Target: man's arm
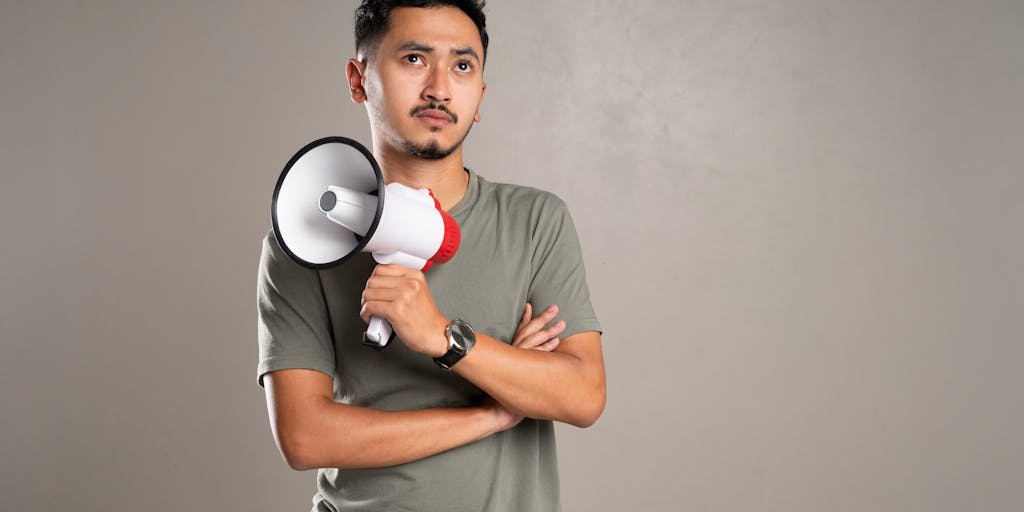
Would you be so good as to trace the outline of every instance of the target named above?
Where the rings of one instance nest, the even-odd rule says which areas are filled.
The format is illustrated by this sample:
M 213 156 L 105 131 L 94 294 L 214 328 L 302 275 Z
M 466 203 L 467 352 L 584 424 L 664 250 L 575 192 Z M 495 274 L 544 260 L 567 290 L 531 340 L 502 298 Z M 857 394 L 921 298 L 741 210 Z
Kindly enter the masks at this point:
M 408 411 L 389 412 L 333 402 L 333 382 L 331 377 L 318 371 L 302 369 L 285 369 L 271 372 L 263 376 L 272 430 L 280 451 L 290 467 L 299 471 L 322 467 L 351 468 L 385 467 L 417 460 L 478 440 L 516 425 L 522 418 L 492 400 L 479 407 L 459 408 L 438 408 Z M 540 352 L 535 349 L 522 352 Z
M 564 338 L 552 352 L 519 349 L 482 333 L 477 333 L 477 345 L 452 369 L 513 411 L 532 418 L 557 420 L 579 427 L 588 427 L 596 421 L 603 411 L 605 403 L 605 379 L 600 334 L 594 331 L 588 331 Z
M 293 469 L 303 470 L 321 467 L 356 468 L 383 467 L 417 460 L 482 438 L 513 427 L 523 419 L 522 415 L 513 412 L 490 396 L 480 406 L 468 408 L 437 408 L 398 412 L 388 412 L 333 402 L 333 379 L 320 371 L 304 369 L 283 369 L 266 373 L 263 378 L 273 434 L 284 459 Z M 528 304 L 515 335 L 515 343 L 519 350 L 527 349 L 531 352 L 551 351 L 558 345 L 557 335 L 561 330 L 559 325 L 546 328 L 551 311 L 532 318 L 532 308 Z
M 533 418 L 555 420 L 583 427 L 593 424 L 603 411 L 605 403 L 605 374 L 599 332 L 587 331 L 560 340 L 551 352 L 540 350 L 522 350 L 478 331 L 476 346 L 452 369 L 516 413 Z M 368 322 L 370 315 L 379 315 L 389 320 L 399 337 L 410 349 L 437 358 L 447 351 L 447 341 L 442 334 L 449 321 L 436 307 L 422 272 L 395 265 L 378 265 L 368 281 L 363 294 L 362 319 Z M 549 309 L 536 318 L 543 325 L 555 317 Z

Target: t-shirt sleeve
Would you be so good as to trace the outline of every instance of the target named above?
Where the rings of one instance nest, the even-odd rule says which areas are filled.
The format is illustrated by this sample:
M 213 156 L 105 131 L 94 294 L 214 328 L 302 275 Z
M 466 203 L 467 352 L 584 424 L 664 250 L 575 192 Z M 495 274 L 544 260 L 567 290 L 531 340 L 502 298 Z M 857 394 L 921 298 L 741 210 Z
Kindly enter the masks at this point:
M 323 289 L 318 272 L 303 267 L 292 261 L 282 249 L 272 231 L 264 238 L 259 266 L 257 292 L 259 357 L 257 374 L 259 386 L 263 386 L 263 376 L 269 372 L 282 369 L 299 368 L 316 370 L 333 377 L 335 372 L 334 347 L 328 313 L 324 298 Z
M 560 198 L 547 193 L 541 202 L 540 212 L 533 236 L 533 251 L 532 262 L 533 274 L 528 298 L 536 314 L 552 304 L 557 304 L 559 309 L 558 317 L 566 322 L 566 328 L 560 336 L 565 337 L 587 331 L 601 331 L 601 327 L 591 304 L 582 252 L 577 233 L 567 206 Z

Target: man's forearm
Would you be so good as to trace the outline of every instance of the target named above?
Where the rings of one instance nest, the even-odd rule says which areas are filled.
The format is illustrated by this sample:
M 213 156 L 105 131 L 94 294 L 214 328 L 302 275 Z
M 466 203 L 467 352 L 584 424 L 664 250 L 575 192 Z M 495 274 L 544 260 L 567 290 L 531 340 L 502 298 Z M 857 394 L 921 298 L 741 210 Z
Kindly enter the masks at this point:
M 485 438 L 495 432 L 493 421 L 484 409 L 476 407 L 466 408 L 441 408 L 391 412 L 326 401 L 311 410 L 304 426 L 296 430 L 289 442 L 290 446 L 281 450 L 294 455 L 288 462 L 295 469 L 303 470 L 323 467 L 346 468 L 367 468 L 391 466 L 417 460 Z
M 272 372 L 264 377 L 272 429 L 281 452 L 290 467 L 300 470 L 322 467 L 355 468 L 383 467 L 418 460 L 483 438 L 513 425 L 515 420 L 506 410 L 492 403 L 466 408 L 439 408 L 391 412 L 333 402 L 330 377 L 314 370 L 293 369 Z
M 514 347 L 481 333 L 477 333 L 477 345 L 452 369 L 515 412 L 532 418 L 556 420 L 582 427 L 590 426 L 603 411 L 605 400 L 605 377 L 600 351 L 600 335 L 596 332 L 585 332 L 566 338 L 555 351 L 526 350 Z

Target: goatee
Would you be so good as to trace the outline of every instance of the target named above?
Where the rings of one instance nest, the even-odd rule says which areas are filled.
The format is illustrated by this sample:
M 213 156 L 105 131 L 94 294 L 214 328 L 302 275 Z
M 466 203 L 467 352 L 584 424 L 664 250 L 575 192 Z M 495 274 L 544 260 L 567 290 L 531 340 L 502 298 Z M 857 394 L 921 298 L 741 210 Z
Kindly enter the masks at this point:
M 471 124 L 458 142 L 447 148 L 442 148 L 436 138 L 433 138 L 427 142 L 420 144 L 407 140 L 403 140 L 399 143 L 403 150 L 412 155 L 427 160 L 438 160 L 446 158 L 462 145 L 471 130 L 472 126 Z
M 457 149 L 460 144 L 461 146 L 461 141 L 451 147 L 444 149 L 440 147 L 439 142 L 435 139 L 433 139 L 424 144 L 417 144 L 410 141 L 402 141 L 401 143 L 403 150 L 412 155 L 427 160 L 437 160 L 444 159 Z

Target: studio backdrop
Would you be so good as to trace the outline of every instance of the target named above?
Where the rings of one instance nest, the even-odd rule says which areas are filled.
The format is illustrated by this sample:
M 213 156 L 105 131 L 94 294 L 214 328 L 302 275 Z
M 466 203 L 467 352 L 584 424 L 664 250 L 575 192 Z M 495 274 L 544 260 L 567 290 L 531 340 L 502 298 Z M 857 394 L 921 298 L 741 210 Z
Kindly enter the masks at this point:
M 565 199 L 580 235 L 593 304 L 603 326 L 609 402 L 601 419 L 588 430 L 557 426 L 564 511 L 1006 511 L 1024 503 L 1023 387 L 1024 249 L 1021 148 L 1024 137 L 1024 3 L 1007 1 L 695 1 L 493 0 L 488 7 L 491 40 L 481 118 L 466 141 L 466 164 L 489 180 L 541 187 Z M 313 139 L 337 134 L 370 144 L 365 109 L 349 101 L 344 66 L 353 53 L 352 1 L 0 1 L 0 510 L 308 510 L 315 473 L 290 471 L 273 444 L 263 391 L 256 383 L 256 273 L 261 239 L 271 228 L 271 195 L 289 157 Z

